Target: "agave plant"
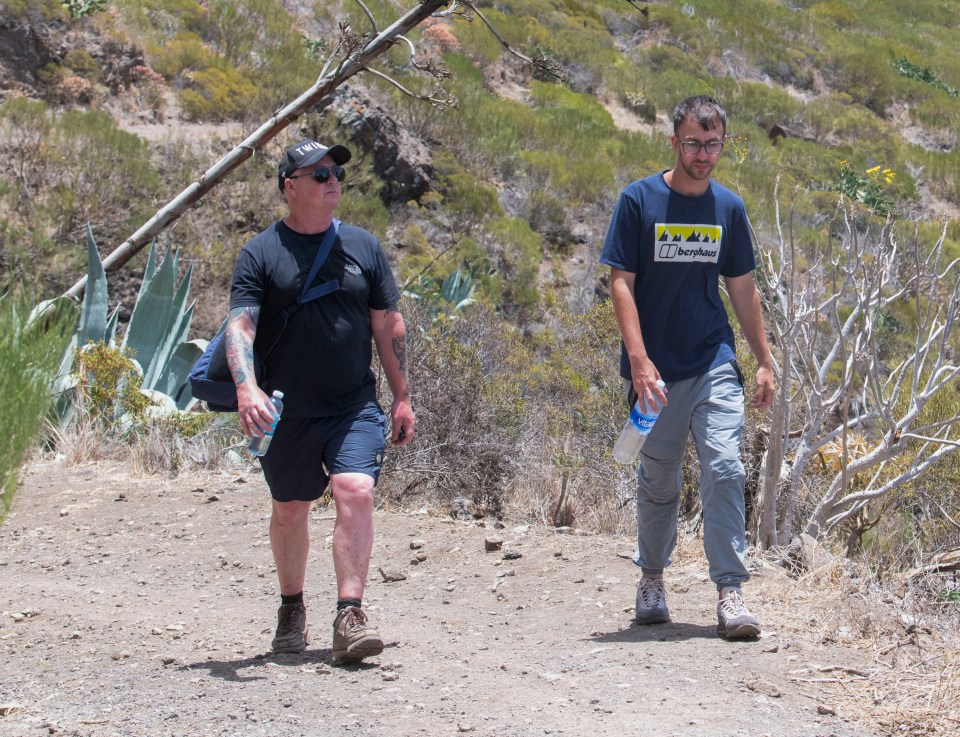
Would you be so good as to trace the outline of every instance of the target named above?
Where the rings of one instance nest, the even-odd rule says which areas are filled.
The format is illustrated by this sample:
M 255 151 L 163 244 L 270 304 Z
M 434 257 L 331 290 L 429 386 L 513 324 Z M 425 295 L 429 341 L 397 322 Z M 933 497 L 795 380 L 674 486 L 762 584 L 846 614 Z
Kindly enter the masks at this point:
M 52 385 L 57 415 L 62 425 L 70 421 L 73 409 L 72 396 L 78 380 L 72 372 L 74 356 L 77 349 L 89 343 L 102 342 L 107 345 L 114 344 L 118 321 L 118 307 L 108 314 L 108 293 L 106 276 L 92 230 L 88 223 L 86 242 L 88 253 L 87 287 L 81 304 L 79 321 L 64 351 L 57 374 Z M 63 297 L 41 301 L 32 311 L 27 324 L 32 325 L 60 308 L 60 303 L 67 300 Z
M 172 396 L 185 381 L 190 369 L 203 351 L 197 343 L 187 341 L 195 303 L 187 304 L 192 274 L 191 266 L 179 285 L 175 285 L 178 268 L 178 253 L 167 247 L 160 263 L 156 263 L 156 241 L 151 247 L 142 283 L 121 348 L 128 349 L 143 371 L 143 389 Z M 186 409 L 194 399 L 185 391 L 177 405 L 179 409 Z
M 189 268 L 183 280 L 177 285 L 178 254 L 167 247 L 158 265 L 155 241 L 150 251 L 139 294 L 119 350 L 132 357 L 143 378 L 142 389 L 148 397 L 160 393 L 171 397 L 185 380 L 191 368 L 203 349 L 194 342 L 187 341 L 194 305 L 187 304 L 192 272 Z M 73 373 L 75 352 L 90 344 L 100 343 L 115 348 L 118 323 L 118 307 L 108 312 L 107 278 L 90 225 L 87 229 L 88 273 L 78 324 L 63 355 L 53 390 L 57 398 L 56 409 L 61 425 L 69 423 L 73 410 L 73 394 L 80 379 Z M 63 297 L 43 302 L 36 306 L 30 316 L 32 321 L 47 313 Z M 162 406 L 170 407 L 172 402 L 178 410 L 188 409 L 196 401 L 186 391 L 178 401 L 163 402 Z
M 442 282 L 439 291 L 435 291 L 430 288 L 436 283 L 431 278 L 421 275 L 417 283 L 405 289 L 404 295 L 417 300 L 421 300 L 429 304 L 431 312 L 435 317 L 441 314 L 452 316 L 474 302 L 473 296 L 476 286 L 469 271 L 456 268 Z

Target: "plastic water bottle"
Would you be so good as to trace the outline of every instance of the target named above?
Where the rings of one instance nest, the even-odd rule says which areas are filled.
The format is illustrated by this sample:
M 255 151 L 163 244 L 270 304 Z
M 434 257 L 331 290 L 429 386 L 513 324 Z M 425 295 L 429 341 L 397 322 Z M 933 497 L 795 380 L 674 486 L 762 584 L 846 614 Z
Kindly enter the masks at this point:
M 613 451 L 614 459 L 621 463 L 630 464 L 635 461 L 661 410 L 655 399 L 652 404 L 652 410 L 647 410 L 645 401 L 642 407 L 639 397 L 637 402 L 632 409 L 627 421 L 616 442 Z M 658 380 L 656 385 L 662 389 L 665 385 L 663 381 Z
M 283 409 L 282 399 L 284 395 L 282 391 L 276 390 L 272 393 L 271 401 L 275 410 L 272 424 L 270 429 L 261 437 L 254 436 L 251 440 L 248 446 L 248 451 L 253 455 L 259 457 L 266 454 L 272 439 Z

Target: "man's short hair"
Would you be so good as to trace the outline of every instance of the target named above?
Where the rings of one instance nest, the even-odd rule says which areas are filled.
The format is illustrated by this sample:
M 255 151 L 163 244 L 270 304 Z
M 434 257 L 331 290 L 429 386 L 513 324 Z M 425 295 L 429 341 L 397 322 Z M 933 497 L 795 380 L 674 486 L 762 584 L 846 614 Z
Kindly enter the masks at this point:
M 721 104 L 714 98 L 702 95 L 689 97 L 678 104 L 674 110 L 673 117 L 674 135 L 678 132 L 680 125 L 689 117 L 699 124 L 704 131 L 719 127 L 726 133 L 727 115 Z

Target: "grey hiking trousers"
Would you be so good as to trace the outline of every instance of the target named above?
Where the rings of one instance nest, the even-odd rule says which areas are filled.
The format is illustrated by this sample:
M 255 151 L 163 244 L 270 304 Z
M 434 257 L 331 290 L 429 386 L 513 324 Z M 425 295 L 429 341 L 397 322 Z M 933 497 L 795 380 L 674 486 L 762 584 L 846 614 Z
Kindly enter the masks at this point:
M 710 578 L 718 587 L 743 583 L 750 578 L 744 563 L 745 537 L 744 469 L 740 457 L 744 412 L 744 393 L 738 369 L 731 363 L 725 363 L 700 376 L 667 384 L 668 405 L 664 407 L 641 450 L 637 490 L 638 547 L 633 562 L 645 569 L 662 569 L 668 566 L 677 541 L 677 518 L 681 484 L 681 465 L 689 435 L 693 437 L 701 469 L 700 487 L 703 513 L 703 537 Z

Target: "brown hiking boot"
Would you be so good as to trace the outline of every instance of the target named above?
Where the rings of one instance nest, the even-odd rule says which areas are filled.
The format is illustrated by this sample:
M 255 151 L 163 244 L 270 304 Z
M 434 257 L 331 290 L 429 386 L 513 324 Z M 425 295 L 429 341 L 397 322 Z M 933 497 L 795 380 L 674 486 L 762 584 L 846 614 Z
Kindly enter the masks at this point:
M 382 639 L 375 628 L 369 625 L 366 615 L 359 607 L 346 607 L 337 613 L 334 624 L 332 659 L 333 664 L 361 662 L 366 657 L 379 655 L 383 650 L 384 645 Z
M 310 641 L 309 626 L 306 621 L 306 611 L 303 604 L 283 604 L 278 611 L 278 624 L 275 636 L 272 642 L 272 649 L 274 653 L 303 653 Z

